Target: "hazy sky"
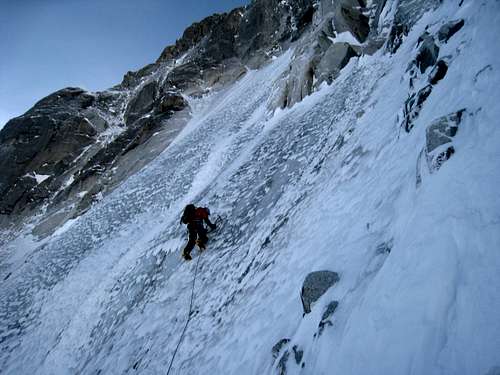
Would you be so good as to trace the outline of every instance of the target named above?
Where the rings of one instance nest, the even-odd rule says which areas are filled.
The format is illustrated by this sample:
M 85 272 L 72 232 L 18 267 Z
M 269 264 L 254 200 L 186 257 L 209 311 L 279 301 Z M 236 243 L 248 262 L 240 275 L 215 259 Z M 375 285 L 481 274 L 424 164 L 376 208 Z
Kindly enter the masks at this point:
M 0 0 L 0 129 L 9 118 L 22 114 L 41 98 L 54 91 L 67 86 L 78 86 L 90 90 L 101 90 L 119 83 L 127 70 L 135 70 L 156 60 L 165 46 L 174 43 L 188 25 L 215 12 L 226 11 L 242 5 L 248 4 L 251 0 Z

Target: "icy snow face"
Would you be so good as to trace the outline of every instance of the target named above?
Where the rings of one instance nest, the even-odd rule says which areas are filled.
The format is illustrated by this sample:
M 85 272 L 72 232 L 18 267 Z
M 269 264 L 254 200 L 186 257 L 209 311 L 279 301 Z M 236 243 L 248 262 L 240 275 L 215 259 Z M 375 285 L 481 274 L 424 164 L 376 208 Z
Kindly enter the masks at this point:
M 193 118 L 162 155 L 83 215 L 42 244 L 24 251 L 21 239 L 7 245 L 0 254 L 2 285 L 0 292 L 0 369 L 7 374 L 126 373 L 156 374 L 165 372 L 185 323 L 196 262 L 185 263 L 178 257 L 186 236 L 178 222 L 181 209 L 188 202 L 209 206 L 212 212 L 226 218 L 222 231 L 212 236 L 208 248 L 200 260 L 191 320 L 173 366 L 173 374 L 250 374 L 275 373 L 281 357 L 273 358 L 271 348 L 284 337 L 290 356 L 285 362 L 288 374 L 458 374 L 484 374 L 499 364 L 500 333 L 499 310 L 500 257 L 496 249 L 500 241 L 499 152 L 499 51 L 495 44 L 500 14 L 497 3 L 468 2 L 461 7 L 451 2 L 420 19 L 393 57 L 381 54 L 352 60 L 333 83 L 289 109 L 271 114 L 266 111 L 293 52 L 288 52 L 263 69 L 250 72 L 230 89 L 192 103 Z M 446 20 L 464 18 L 465 27 L 440 48 L 440 57 L 450 56 L 448 71 L 426 100 L 410 133 L 402 131 L 398 115 L 411 89 L 406 68 L 417 52 L 417 41 L 427 25 L 433 34 Z M 426 128 L 436 119 L 463 108 L 468 110 L 453 141 L 456 152 L 436 173 L 423 175 L 417 188 L 415 171 L 419 154 L 426 144 Z M 339 273 L 340 279 L 303 318 L 299 292 L 307 273 L 325 269 Z M 322 316 L 334 300 L 339 302 L 321 336 L 317 335 Z M 302 350 L 298 365 L 293 358 Z

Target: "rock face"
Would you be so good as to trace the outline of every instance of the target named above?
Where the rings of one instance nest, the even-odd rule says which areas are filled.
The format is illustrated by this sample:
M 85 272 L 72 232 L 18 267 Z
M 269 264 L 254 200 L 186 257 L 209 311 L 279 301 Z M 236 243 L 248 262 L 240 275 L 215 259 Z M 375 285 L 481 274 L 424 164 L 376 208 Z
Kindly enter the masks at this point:
M 301 292 L 301 299 L 303 307 L 304 313 L 306 314 L 311 312 L 311 308 L 313 303 L 317 301 L 325 292 L 337 282 L 339 281 L 339 275 L 335 272 L 324 270 L 326 271 L 317 271 L 309 273 L 305 278 Z
M 157 83 L 155 81 L 151 81 L 144 85 L 132 99 L 128 104 L 125 114 L 125 120 L 127 124 L 131 124 L 144 115 L 148 113 L 152 110 L 158 95 L 157 91 L 158 91 Z
M 371 34 L 375 34 L 376 19 L 386 1 L 378 0 L 373 2 L 369 8 L 362 2 L 347 0 L 333 2 L 326 0 L 321 0 L 313 3 L 309 9 L 312 14 L 311 20 L 304 16 L 302 26 L 306 31 L 302 37 L 302 41 L 296 49 L 290 65 L 290 73 L 287 80 L 283 86 L 283 95 L 280 107 L 291 107 L 316 90 L 324 82 L 331 84 L 341 71 L 352 58 L 377 49 L 377 37 L 369 38 Z M 350 42 L 345 42 L 346 37 Z
M 0 215 L 22 214 L 26 209 L 34 209 L 48 198 L 57 196 L 56 202 L 61 202 L 61 198 L 68 198 L 70 192 L 80 193 L 73 188 L 77 185 L 82 188 L 82 181 L 95 174 L 103 175 L 119 157 L 146 142 L 170 117 L 188 107 L 187 101 L 178 93 L 174 91 L 163 92 L 153 80 L 141 87 L 129 102 L 120 102 L 122 95 L 111 92 L 97 93 L 90 93 L 78 88 L 67 88 L 56 92 L 41 100 L 31 109 L 23 115 L 9 121 L 0 133 Z M 91 188 L 87 186 L 84 190 L 101 191 L 102 181 L 94 178 Z M 123 113 L 124 124 L 113 111 L 120 106 L 124 108 Z M 110 131 L 118 135 L 109 137 L 105 134 Z
M 197 55 L 199 58 L 204 57 L 206 61 L 213 60 L 219 62 L 236 54 L 234 49 L 235 41 L 235 37 L 245 8 L 237 8 L 228 13 L 215 14 L 191 25 L 184 32 L 181 38 L 176 41 L 175 45 L 166 47 L 160 56 L 157 62 L 167 61 L 178 58 L 182 55 L 201 43 L 201 46 L 206 49 L 206 53 Z
M 43 99 L 24 115 L 9 121 L 0 133 L 0 214 L 10 214 L 18 208 L 40 201 L 52 191 L 58 188 L 57 177 L 61 175 L 81 153 L 84 148 L 95 141 L 99 129 L 86 118 L 92 111 L 91 107 L 96 98 L 83 90 L 75 88 L 68 88 L 59 91 Z M 102 126 L 106 128 L 106 123 L 103 119 Z M 97 112 L 92 114 L 98 117 Z
M 425 12 L 439 6 L 441 0 L 405 0 L 398 3 L 387 40 L 386 48 L 390 53 L 395 53 L 401 44 L 404 38 L 415 23 Z
M 312 21 L 314 11 L 315 1 L 311 0 L 282 1 L 280 0 L 256 0 L 249 5 L 242 20 L 239 32 L 238 45 L 237 47 L 240 54 L 250 61 L 264 50 L 280 46 L 279 43 L 289 40 L 296 40 Z

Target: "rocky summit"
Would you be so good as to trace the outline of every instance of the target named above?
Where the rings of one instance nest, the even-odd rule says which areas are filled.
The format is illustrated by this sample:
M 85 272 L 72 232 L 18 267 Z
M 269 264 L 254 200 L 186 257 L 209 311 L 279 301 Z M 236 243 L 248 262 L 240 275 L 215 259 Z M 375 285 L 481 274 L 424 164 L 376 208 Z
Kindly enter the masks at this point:
M 137 71 L 129 71 L 120 83 L 99 93 L 68 86 L 42 99 L 23 115 L 8 121 L 0 134 L 0 374 L 461 374 L 500 375 L 500 296 L 497 291 L 500 280 L 500 196 L 497 191 L 500 181 L 500 45 L 500 2 L 493 0 L 253 0 L 245 7 L 210 16 L 188 27 L 175 43 L 161 51 L 157 60 Z M 217 224 L 203 252 L 193 251 L 190 263 L 179 256 L 188 238 L 179 220 L 186 204 L 209 207 Z
M 323 82 L 331 83 L 351 58 L 366 53 L 372 53 L 384 43 L 378 23 L 385 1 L 376 1 L 369 4 L 352 0 L 339 2 L 306 0 L 298 1 L 253 1 L 246 8 L 238 8 L 228 13 L 212 15 L 188 27 L 174 45 L 166 47 L 157 61 L 135 72 L 128 72 L 120 84 L 104 92 L 90 93 L 78 88 L 66 88 L 44 98 L 25 114 L 10 121 L 0 135 L 0 154 L 2 158 L 0 213 L 10 217 L 2 220 L 3 226 L 21 222 L 43 210 L 45 219 L 37 234 L 45 236 L 66 220 L 79 216 L 94 202 L 157 156 L 169 143 L 190 117 L 189 98 L 198 98 L 231 85 L 250 69 L 257 69 L 292 47 L 295 51 L 288 73 L 283 76 L 280 91 L 270 109 L 290 107 L 318 89 Z M 167 134 L 166 138 L 152 145 L 141 146 L 150 141 L 151 136 Z M 419 4 L 421 13 L 436 4 Z M 352 40 L 335 39 L 336 35 L 352 35 Z

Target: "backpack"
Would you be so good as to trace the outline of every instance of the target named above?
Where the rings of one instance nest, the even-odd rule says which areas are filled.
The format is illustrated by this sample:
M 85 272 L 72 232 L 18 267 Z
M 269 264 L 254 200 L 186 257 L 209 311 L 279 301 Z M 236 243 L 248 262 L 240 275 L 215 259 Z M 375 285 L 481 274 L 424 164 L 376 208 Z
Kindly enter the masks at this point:
M 192 204 L 188 204 L 185 208 L 183 214 L 181 218 L 181 222 L 185 224 L 187 224 L 192 220 L 194 216 L 196 211 L 196 207 Z
M 203 220 L 208 219 L 208 217 L 210 214 L 210 212 L 208 208 L 200 207 L 195 209 L 195 218 L 199 220 Z

